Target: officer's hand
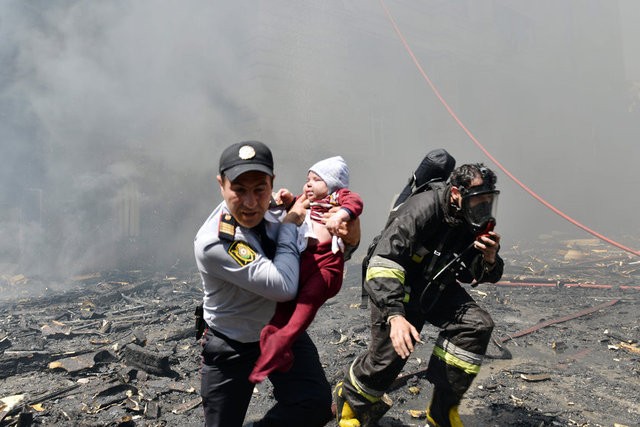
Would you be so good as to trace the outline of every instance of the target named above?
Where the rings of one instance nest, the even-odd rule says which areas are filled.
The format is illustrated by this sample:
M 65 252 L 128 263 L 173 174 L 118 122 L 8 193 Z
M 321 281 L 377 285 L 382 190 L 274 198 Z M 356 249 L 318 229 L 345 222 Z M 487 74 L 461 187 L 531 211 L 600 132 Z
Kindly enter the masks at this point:
M 356 247 L 359 245 L 361 236 L 360 222 L 359 217 L 353 219 L 345 222 L 346 221 L 341 222 L 338 228 L 336 235 L 339 237 L 341 237 L 345 244 L 352 247 Z
M 421 343 L 420 336 L 416 328 L 402 316 L 394 316 L 389 321 L 391 326 L 390 337 L 394 348 L 397 353 L 402 359 L 406 359 L 414 350 L 413 340 Z
M 325 220 L 324 224 L 328 231 L 333 235 L 337 235 L 339 231 L 340 226 L 343 222 L 343 220 L 336 215 L 334 215 Z
M 501 237 L 499 234 L 494 231 L 490 231 L 489 233 L 481 236 L 474 242 L 474 247 L 480 251 L 483 255 L 485 261 L 490 264 L 494 264 L 496 259 L 496 255 L 500 246 L 499 242 Z
M 347 223 L 350 219 L 350 215 L 348 211 L 344 209 L 339 209 L 328 216 L 324 215 L 323 221 L 325 226 L 329 232 L 333 235 L 337 235 L 340 227 L 342 223 Z
M 342 234 L 344 234 L 346 230 L 346 224 L 348 221 L 348 215 L 343 219 L 338 213 L 346 211 L 341 210 L 340 206 L 334 206 L 327 211 L 322 214 L 322 221 L 325 226 L 330 233 L 339 237 L 342 237 L 339 229 L 343 229 Z
M 307 210 L 309 207 L 309 201 L 304 193 L 297 198 L 293 204 L 289 209 L 286 215 L 282 221 L 284 223 L 294 223 L 299 226 L 303 223 L 306 215 Z

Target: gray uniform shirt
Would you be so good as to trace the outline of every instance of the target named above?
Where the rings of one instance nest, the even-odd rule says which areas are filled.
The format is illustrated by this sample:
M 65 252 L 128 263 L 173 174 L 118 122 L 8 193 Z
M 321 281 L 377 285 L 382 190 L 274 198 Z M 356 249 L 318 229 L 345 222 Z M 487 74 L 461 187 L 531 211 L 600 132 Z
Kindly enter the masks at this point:
M 265 256 L 255 231 L 236 225 L 233 239 L 218 236 L 222 216 L 229 213 L 226 205 L 223 201 L 212 213 L 199 230 L 194 241 L 194 249 L 196 262 L 202 278 L 204 293 L 203 303 L 204 317 L 209 327 L 232 339 L 242 342 L 258 342 L 261 329 L 268 323 L 274 312 L 276 302 L 294 299 L 298 291 L 299 268 L 299 251 L 297 245 L 297 227 L 293 224 L 281 224 L 275 213 L 267 212 L 266 218 L 266 229 L 268 236 L 277 242 L 277 249 L 273 261 Z

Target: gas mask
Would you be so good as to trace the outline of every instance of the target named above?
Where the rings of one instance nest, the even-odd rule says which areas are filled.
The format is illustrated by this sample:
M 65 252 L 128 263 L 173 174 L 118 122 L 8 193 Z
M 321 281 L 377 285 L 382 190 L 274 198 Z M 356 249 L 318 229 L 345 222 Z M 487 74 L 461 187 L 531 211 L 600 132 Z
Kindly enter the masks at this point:
M 485 234 L 492 230 L 496 222 L 496 216 L 499 191 L 495 189 L 495 176 L 486 169 L 483 166 L 480 170 L 483 180 L 483 184 L 467 188 L 459 187 L 462 198 L 460 214 L 475 235 L 478 236 Z

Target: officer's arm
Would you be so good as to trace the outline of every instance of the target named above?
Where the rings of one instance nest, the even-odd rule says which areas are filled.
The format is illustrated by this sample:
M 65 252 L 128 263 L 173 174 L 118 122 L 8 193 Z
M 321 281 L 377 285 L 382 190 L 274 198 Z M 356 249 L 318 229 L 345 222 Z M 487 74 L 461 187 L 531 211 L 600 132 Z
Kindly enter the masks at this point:
M 296 243 L 297 235 L 297 228 L 295 224 L 288 223 L 280 225 L 276 252 L 273 261 L 255 251 L 248 243 L 240 241 L 218 241 L 203 248 L 203 253 L 200 259 L 200 268 L 202 272 L 218 278 L 227 282 L 229 286 L 237 286 L 271 300 L 278 301 L 287 301 L 295 298 L 298 289 L 299 271 L 299 251 Z

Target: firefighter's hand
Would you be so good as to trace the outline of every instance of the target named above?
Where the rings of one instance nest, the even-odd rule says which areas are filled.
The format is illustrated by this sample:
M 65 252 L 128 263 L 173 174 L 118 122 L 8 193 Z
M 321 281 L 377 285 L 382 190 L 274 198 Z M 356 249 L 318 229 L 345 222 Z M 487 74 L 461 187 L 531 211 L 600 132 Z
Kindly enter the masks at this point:
M 475 248 L 479 250 L 482 254 L 485 261 L 489 264 L 494 264 L 496 260 L 496 255 L 500 246 L 500 235 L 494 231 L 490 231 L 490 232 L 479 237 L 474 243 Z
M 389 322 L 391 326 L 390 337 L 394 348 L 398 355 L 403 359 L 405 359 L 410 356 L 414 349 L 413 340 L 421 343 L 420 336 L 416 328 L 401 315 L 390 317 Z

